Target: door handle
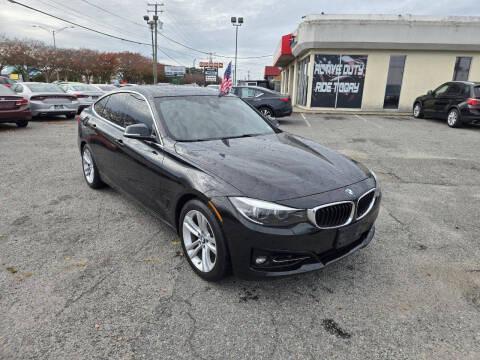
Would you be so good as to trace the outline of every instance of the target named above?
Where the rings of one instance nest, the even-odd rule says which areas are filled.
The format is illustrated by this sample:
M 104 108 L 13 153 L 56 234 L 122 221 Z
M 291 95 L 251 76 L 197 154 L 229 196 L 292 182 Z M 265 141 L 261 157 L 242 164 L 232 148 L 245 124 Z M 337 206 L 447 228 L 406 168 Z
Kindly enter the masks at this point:
M 97 127 L 96 123 L 91 123 L 91 125 L 94 129 L 95 128 Z
M 120 145 L 124 145 L 123 140 L 121 138 L 117 138 L 116 140 L 115 138 L 115 142 L 119 144 Z

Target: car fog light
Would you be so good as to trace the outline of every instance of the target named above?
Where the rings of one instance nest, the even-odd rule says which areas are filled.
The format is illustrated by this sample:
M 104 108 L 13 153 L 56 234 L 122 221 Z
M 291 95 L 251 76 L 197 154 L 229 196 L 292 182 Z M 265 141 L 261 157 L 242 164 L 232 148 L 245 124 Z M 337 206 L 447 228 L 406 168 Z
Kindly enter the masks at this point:
M 255 258 L 255 264 L 257 265 L 261 265 L 265 263 L 267 261 L 267 257 L 265 256 L 259 256 Z

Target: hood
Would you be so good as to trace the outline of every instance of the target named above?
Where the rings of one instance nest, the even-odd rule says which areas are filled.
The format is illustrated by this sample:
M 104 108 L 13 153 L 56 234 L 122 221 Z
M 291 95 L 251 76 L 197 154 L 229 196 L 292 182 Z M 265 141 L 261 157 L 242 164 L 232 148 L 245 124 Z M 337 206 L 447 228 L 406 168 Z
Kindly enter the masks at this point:
M 350 185 L 365 179 L 370 175 L 365 167 L 358 165 L 353 161 L 312 141 L 286 133 L 269 135 L 244 138 L 187 143 L 177 142 L 175 148 L 177 153 L 200 168 L 227 182 L 249 197 L 271 201 L 290 199 L 324 192 Z

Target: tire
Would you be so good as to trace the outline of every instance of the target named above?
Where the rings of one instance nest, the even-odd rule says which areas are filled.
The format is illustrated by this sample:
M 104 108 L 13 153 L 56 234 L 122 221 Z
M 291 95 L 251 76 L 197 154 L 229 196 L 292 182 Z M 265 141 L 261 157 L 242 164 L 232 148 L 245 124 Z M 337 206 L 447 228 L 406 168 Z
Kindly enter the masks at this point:
M 72 119 L 76 117 L 76 113 L 69 113 L 71 114 L 67 114 L 66 117 L 68 119 Z
M 447 125 L 453 128 L 458 128 L 462 126 L 461 122 L 460 115 L 459 111 L 457 109 L 453 108 L 454 109 L 450 109 L 447 116 Z
M 97 167 L 94 160 L 91 150 L 87 144 L 82 149 L 81 153 L 82 163 L 82 168 L 85 180 L 90 187 L 94 189 L 98 189 L 103 187 L 106 185 L 102 181 Z
M 28 125 L 29 121 L 27 120 L 21 120 L 16 122 L 17 127 L 21 128 L 25 128 Z
M 262 113 L 262 115 L 268 118 L 269 119 L 274 119 L 274 113 L 270 108 L 266 107 L 261 107 L 257 110 Z
M 194 272 L 203 279 L 207 281 L 219 281 L 227 275 L 230 264 L 226 243 L 219 223 L 216 217 L 208 207 L 201 201 L 195 199 L 187 202 L 181 211 L 179 223 L 179 231 L 184 255 Z M 200 234 L 200 236 L 194 235 L 194 233 Z M 215 249 L 216 255 L 211 249 Z M 207 223 L 202 223 L 203 219 Z M 193 245 L 198 242 L 197 246 Z
M 423 112 L 422 106 L 420 102 L 416 102 L 413 107 L 413 114 L 414 118 L 422 118 L 424 117 Z

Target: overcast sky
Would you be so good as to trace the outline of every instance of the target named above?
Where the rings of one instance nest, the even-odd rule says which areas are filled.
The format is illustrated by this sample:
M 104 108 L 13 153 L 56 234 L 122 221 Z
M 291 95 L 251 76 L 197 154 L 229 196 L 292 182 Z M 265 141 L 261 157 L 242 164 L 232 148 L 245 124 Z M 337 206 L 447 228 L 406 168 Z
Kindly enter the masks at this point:
M 360 13 L 403 14 L 449 16 L 480 16 L 479 0 L 436 0 L 427 2 L 416 0 L 370 0 L 366 1 L 350 0 L 293 0 L 164 0 L 160 18 L 164 23 L 162 33 L 178 41 L 197 49 L 229 56 L 234 55 L 235 43 L 235 33 L 230 21 L 230 16 L 243 16 L 245 23 L 239 30 L 239 57 L 268 55 L 273 53 L 278 45 L 281 35 L 291 32 L 296 28 L 303 15 L 319 13 L 342 14 Z M 146 14 L 146 0 L 17 0 L 20 2 L 74 22 L 105 32 L 141 42 L 150 43 L 151 36 L 142 16 Z M 51 43 L 51 34 L 31 25 L 41 25 L 55 29 L 65 26 L 63 22 L 21 7 L 4 0 L 0 0 L 0 33 L 12 37 L 36 39 Z M 148 46 L 132 44 L 109 38 L 82 29 L 76 28 L 60 32 L 57 36 L 57 47 L 86 47 L 94 49 L 112 51 L 135 51 L 151 57 L 151 50 Z M 167 64 L 192 66 L 194 60 L 205 60 L 207 56 L 179 46 L 159 36 L 159 45 L 171 58 L 159 53 L 159 61 Z M 251 78 L 263 78 L 263 66 L 272 64 L 272 57 L 254 60 L 240 60 L 238 66 L 238 79 L 245 79 L 249 70 Z M 109 14 L 91 5 L 99 6 L 120 17 Z

